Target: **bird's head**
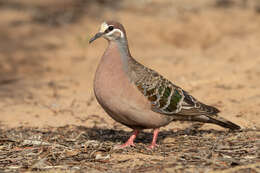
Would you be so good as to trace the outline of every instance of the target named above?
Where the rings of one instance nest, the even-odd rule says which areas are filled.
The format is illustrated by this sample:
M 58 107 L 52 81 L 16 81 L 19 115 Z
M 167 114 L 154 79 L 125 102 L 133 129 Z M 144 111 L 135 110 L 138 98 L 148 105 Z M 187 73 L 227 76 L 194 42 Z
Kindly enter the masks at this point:
M 95 36 L 90 39 L 89 42 L 90 43 L 97 39 L 101 37 L 103 37 L 109 41 L 117 41 L 124 40 L 126 37 L 125 31 L 123 25 L 117 22 L 111 21 L 107 21 L 109 22 L 104 22 L 101 24 L 99 32 L 95 34 Z

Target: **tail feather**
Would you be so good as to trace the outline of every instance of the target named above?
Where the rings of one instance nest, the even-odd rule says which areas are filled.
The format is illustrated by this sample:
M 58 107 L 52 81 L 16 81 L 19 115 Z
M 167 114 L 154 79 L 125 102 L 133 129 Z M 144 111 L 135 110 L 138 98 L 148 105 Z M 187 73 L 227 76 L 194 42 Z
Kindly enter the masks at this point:
M 241 127 L 232 122 L 225 119 L 221 117 L 209 117 L 208 115 L 209 121 L 208 119 L 208 123 L 211 123 L 219 125 L 225 128 L 228 128 L 232 130 L 237 130 L 241 129 Z

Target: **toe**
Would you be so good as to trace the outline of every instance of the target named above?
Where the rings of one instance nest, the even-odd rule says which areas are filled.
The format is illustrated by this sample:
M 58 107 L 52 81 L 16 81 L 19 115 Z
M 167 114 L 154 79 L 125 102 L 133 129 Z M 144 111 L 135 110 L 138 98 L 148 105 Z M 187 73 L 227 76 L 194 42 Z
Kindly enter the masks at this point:
M 124 143 L 126 144 L 119 145 L 115 145 L 113 149 L 121 149 L 132 146 L 134 147 L 136 145 L 133 143 Z
M 155 144 L 151 144 L 151 145 L 147 147 L 147 149 L 152 150 L 153 150 L 160 145 Z

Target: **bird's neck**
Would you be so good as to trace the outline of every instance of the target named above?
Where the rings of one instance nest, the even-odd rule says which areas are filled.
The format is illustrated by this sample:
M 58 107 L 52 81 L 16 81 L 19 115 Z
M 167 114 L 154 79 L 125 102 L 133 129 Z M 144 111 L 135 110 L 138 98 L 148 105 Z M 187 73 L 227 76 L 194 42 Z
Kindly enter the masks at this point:
M 128 45 L 127 40 L 120 40 L 118 41 L 112 41 L 109 43 L 109 47 L 111 47 L 113 49 L 117 49 L 117 50 L 119 53 L 121 61 L 122 61 L 123 69 L 126 73 L 128 73 L 129 67 L 129 63 L 132 63 L 130 62 L 135 61 L 132 57 L 130 53 Z
M 115 43 L 119 50 L 121 55 L 123 56 L 121 57 L 131 57 L 131 56 L 127 40 L 125 39 L 121 39 L 123 40 L 118 40 L 110 43 Z

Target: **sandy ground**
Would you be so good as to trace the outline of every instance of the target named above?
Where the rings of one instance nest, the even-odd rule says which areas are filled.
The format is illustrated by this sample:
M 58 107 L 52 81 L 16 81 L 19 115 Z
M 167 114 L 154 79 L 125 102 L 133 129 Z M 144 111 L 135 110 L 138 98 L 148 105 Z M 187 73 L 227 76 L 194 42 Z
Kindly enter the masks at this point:
M 133 56 L 143 64 L 157 71 L 192 94 L 201 101 L 219 108 L 222 116 L 240 125 L 245 129 L 256 130 L 259 138 L 260 118 L 260 51 L 259 47 L 260 43 L 260 5 L 258 1 L 231 1 L 217 0 L 207 1 L 199 0 L 195 2 L 191 0 L 173 1 L 167 0 L 160 2 L 154 0 L 142 1 L 75 1 L 69 0 L 53 2 L 49 0 L 34 1 L 30 0 L 19 1 L 14 0 L 0 3 L 0 17 L 1 21 L 0 34 L 0 108 L 1 112 L 0 121 L 2 129 L 33 128 L 59 127 L 69 125 L 82 126 L 89 128 L 123 130 L 128 135 L 129 129 L 115 122 L 104 112 L 95 99 L 93 91 L 93 81 L 95 70 L 107 44 L 105 40 L 99 39 L 93 45 L 88 44 L 88 39 L 97 32 L 101 22 L 111 19 L 121 21 L 126 28 L 131 51 Z M 174 132 L 190 126 L 189 123 L 182 124 L 177 122 L 161 129 Z M 224 131 L 221 127 L 206 124 L 200 130 L 208 130 L 212 129 Z M 126 156 L 135 159 L 136 155 Z

